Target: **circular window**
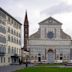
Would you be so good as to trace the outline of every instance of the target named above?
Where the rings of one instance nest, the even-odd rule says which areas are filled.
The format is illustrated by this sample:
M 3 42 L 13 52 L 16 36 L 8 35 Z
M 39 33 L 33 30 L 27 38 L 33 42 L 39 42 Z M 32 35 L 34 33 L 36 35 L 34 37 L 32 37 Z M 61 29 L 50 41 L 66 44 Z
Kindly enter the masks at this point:
M 48 32 L 48 38 L 51 38 L 49 39 L 53 38 L 53 32 Z

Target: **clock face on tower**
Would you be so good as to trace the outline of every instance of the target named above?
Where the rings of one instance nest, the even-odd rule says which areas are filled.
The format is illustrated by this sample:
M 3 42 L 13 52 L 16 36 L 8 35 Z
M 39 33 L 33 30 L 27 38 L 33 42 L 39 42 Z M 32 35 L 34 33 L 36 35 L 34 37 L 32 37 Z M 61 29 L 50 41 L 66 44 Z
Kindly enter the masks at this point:
M 48 38 L 52 39 L 54 35 L 53 32 L 48 32 L 47 37 L 48 35 Z

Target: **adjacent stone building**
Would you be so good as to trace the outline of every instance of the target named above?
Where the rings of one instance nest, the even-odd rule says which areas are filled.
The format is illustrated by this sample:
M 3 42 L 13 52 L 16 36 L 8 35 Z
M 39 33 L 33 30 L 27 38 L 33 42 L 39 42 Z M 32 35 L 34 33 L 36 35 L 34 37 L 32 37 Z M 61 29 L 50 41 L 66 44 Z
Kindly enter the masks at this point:
M 21 55 L 21 25 L 23 25 L 12 16 L 4 10 L 1 8 L 0 9 L 0 66 L 11 64 L 16 63 L 18 63 Z

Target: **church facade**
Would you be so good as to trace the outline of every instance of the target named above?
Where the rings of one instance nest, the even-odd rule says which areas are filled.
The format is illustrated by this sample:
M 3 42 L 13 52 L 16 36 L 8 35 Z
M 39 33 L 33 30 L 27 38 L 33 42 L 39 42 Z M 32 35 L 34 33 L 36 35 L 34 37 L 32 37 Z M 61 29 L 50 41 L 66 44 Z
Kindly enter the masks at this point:
M 40 26 L 37 32 L 31 35 L 29 38 L 28 48 L 30 52 L 30 60 L 31 62 L 42 63 L 58 63 L 67 62 L 71 62 L 72 58 L 72 42 L 71 37 L 62 30 L 62 23 L 61 23 L 53 18 L 51 17 L 48 18 L 43 21 L 39 23 L 39 27 Z

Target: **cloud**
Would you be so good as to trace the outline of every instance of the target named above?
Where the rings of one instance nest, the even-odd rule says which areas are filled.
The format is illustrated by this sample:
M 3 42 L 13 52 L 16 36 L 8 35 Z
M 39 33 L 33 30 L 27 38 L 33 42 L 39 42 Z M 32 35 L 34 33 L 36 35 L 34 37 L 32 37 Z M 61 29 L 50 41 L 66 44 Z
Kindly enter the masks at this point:
M 63 13 L 67 13 L 72 12 L 72 5 L 68 5 L 67 3 L 62 2 L 62 3 L 52 6 L 42 11 L 41 13 L 48 15 L 53 15 Z

